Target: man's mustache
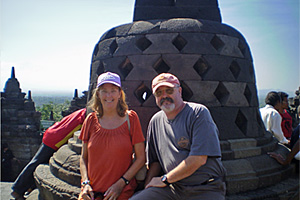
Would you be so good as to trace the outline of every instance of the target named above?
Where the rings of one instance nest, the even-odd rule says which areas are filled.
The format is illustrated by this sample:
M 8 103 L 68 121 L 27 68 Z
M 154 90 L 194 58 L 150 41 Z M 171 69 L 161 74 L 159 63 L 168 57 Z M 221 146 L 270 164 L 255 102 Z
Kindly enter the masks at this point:
M 173 99 L 169 98 L 171 97 L 168 97 L 161 99 L 160 104 L 161 107 L 162 105 L 165 101 L 170 101 L 168 102 L 174 103 Z

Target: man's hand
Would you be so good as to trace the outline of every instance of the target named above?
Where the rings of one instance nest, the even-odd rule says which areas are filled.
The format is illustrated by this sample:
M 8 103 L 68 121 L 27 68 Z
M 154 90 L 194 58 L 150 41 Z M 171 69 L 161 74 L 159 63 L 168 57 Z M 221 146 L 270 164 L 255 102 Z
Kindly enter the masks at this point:
M 161 181 L 161 177 L 153 177 L 149 183 L 149 184 L 146 185 L 146 188 L 153 187 L 166 187 L 167 185 Z

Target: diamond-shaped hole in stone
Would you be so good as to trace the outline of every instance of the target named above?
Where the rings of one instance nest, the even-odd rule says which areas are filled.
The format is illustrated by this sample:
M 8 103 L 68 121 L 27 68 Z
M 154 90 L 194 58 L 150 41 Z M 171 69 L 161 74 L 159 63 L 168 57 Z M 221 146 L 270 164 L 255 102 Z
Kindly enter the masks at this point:
M 173 40 L 172 44 L 180 51 L 186 46 L 187 42 L 181 35 L 179 35 Z
M 133 66 L 128 58 L 126 58 L 121 64 L 119 67 L 121 73 L 124 78 L 125 79 L 133 68 Z
M 225 44 L 224 43 L 218 36 L 214 36 L 210 42 L 214 48 L 218 51 L 220 51 Z
M 204 78 L 205 75 L 210 68 L 210 67 L 206 61 L 202 58 L 198 59 L 198 60 L 193 67 L 200 77 Z
M 151 95 L 152 94 L 150 89 L 142 83 L 135 91 L 134 93 L 136 97 L 142 105 Z
M 248 103 L 250 107 L 252 95 L 251 91 L 248 86 L 247 84 L 244 92 L 244 94 L 248 102 Z
M 111 52 L 112 56 L 118 47 L 118 45 L 116 41 L 117 40 L 112 40 L 114 41 L 110 44 L 110 54 Z
M 222 105 L 224 105 L 228 99 L 229 95 L 229 92 L 228 91 L 222 82 L 220 82 L 214 93 L 214 94 L 218 100 L 221 104 Z
M 236 118 L 235 123 L 242 132 L 246 135 L 247 133 L 247 119 L 243 113 L 239 110 Z
M 232 62 L 229 68 L 235 78 L 236 79 L 237 79 L 240 73 L 241 69 L 239 65 L 236 61 L 232 61 Z
M 136 41 L 136 46 L 142 51 L 146 50 L 151 44 L 152 44 L 150 40 L 149 40 L 145 37 L 143 37 L 139 39 Z
M 181 80 L 182 93 L 182 97 L 184 101 L 188 101 L 192 98 L 193 94 L 192 90 L 182 81 Z
M 165 73 L 169 71 L 170 69 L 170 68 L 165 62 L 162 58 L 159 58 L 156 62 L 153 67 L 154 68 L 156 72 L 160 74 L 161 73 Z

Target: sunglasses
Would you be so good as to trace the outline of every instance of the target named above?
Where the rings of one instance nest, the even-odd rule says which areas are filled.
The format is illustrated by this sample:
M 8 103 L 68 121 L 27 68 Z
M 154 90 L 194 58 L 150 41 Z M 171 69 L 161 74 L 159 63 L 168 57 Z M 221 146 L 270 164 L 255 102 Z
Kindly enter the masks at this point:
M 170 88 L 172 87 L 168 88 L 164 90 L 159 90 L 154 93 L 155 98 L 156 97 L 158 97 L 162 96 L 162 95 L 165 90 L 166 94 L 171 95 L 174 93 L 174 88 Z M 179 87 L 174 87 L 177 88 Z

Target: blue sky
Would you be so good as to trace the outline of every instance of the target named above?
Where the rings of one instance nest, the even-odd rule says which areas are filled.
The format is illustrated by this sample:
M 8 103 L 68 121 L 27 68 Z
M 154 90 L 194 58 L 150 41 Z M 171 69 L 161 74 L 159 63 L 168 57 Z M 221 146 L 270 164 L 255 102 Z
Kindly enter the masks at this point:
M 131 23 L 133 16 L 134 0 L 114 0 L 110 1 L 96 0 L 1 0 L 1 67 L 0 86 L 2 91 L 7 80 L 11 74 L 11 66 L 15 67 L 16 77 L 19 81 L 22 92 L 32 91 L 32 95 L 42 92 L 51 93 L 56 92 L 73 94 L 75 89 L 79 89 L 79 95 L 88 88 L 91 58 L 94 47 L 103 33 L 112 28 L 127 23 Z M 247 0 L 243 1 L 231 0 L 219 0 L 219 5 L 222 17 L 222 22 L 233 27 L 242 33 L 246 39 L 250 48 L 254 62 L 257 88 L 261 90 L 281 90 L 286 91 L 293 96 L 295 90 L 300 86 L 299 53 L 299 0 Z

